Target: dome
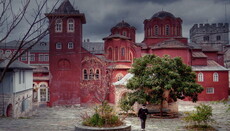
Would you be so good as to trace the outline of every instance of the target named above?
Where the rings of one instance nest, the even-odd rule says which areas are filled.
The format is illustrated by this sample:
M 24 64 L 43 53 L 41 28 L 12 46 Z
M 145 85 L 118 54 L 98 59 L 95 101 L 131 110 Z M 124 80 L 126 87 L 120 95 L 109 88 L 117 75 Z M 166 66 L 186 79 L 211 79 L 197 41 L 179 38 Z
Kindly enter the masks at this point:
M 123 19 L 122 22 L 118 23 L 115 27 L 131 27 L 130 24 L 129 25 L 126 21 L 125 23 Z
M 164 11 L 161 11 L 153 15 L 151 19 L 156 18 L 162 18 L 169 17 L 174 18 L 176 17 L 172 14 L 168 12 Z

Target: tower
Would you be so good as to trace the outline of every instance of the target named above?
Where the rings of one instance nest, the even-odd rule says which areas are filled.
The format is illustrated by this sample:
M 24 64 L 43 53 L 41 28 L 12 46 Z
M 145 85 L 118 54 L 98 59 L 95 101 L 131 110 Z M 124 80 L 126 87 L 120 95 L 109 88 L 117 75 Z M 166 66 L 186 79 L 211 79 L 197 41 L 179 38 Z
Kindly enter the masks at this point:
M 143 42 L 147 44 L 148 45 L 154 45 L 158 43 L 168 39 L 172 39 L 172 38 L 180 41 L 183 43 L 187 43 L 187 39 L 183 38 L 182 35 L 182 28 L 181 23 L 182 25 L 182 20 L 178 17 L 176 17 L 172 14 L 168 12 L 164 11 L 162 11 L 155 13 L 150 19 L 146 19 L 144 22 L 144 38 Z
M 61 4 L 58 9 L 51 13 L 45 14 L 47 18 L 48 16 L 50 27 L 49 31 L 50 33 L 49 40 L 50 38 L 49 57 L 50 73 L 50 101 L 49 106 L 60 105 L 70 105 L 79 104 L 81 100 L 80 99 L 80 90 L 81 68 L 80 64 L 81 60 L 82 36 L 82 25 L 86 23 L 84 14 L 79 12 L 79 10 L 75 10 L 69 0 L 64 0 Z

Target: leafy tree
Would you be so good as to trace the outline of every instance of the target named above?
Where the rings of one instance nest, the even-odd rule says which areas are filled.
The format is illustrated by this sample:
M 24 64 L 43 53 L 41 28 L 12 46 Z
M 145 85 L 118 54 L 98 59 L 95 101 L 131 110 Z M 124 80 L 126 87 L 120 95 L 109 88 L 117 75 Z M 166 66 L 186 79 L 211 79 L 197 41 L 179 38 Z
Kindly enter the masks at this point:
M 192 98 L 193 102 L 197 101 L 198 93 L 201 93 L 203 91 L 203 87 L 196 83 L 196 74 L 192 71 L 191 67 L 184 64 L 181 58 L 177 57 L 175 58 L 171 58 L 168 56 L 160 57 L 153 55 L 147 55 L 143 57 L 135 60 L 133 67 L 130 71 L 130 73 L 134 74 L 134 77 L 129 80 L 127 84 L 127 88 L 133 90 L 133 92 L 128 94 L 130 103 L 133 104 L 136 102 L 140 103 L 144 103 L 148 102 L 151 103 L 160 104 L 160 111 L 162 117 L 163 102 L 168 98 L 165 94 L 166 91 L 169 91 L 169 97 L 175 101 L 178 99 L 176 98 L 182 99 L 187 96 Z

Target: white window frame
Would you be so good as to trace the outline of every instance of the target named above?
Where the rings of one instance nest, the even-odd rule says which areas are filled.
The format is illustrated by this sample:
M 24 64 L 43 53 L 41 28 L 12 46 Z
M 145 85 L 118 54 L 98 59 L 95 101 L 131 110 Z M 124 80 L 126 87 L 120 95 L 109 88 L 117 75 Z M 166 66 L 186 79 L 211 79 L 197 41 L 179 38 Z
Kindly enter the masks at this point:
M 39 61 L 44 61 L 44 54 L 39 54 Z
M 30 54 L 30 61 L 35 61 L 35 54 Z
M 100 69 L 96 69 L 95 72 L 95 80 L 99 80 L 100 78 Z
M 74 47 L 74 46 L 73 42 L 69 42 L 68 45 L 68 49 L 73 49 Z
M 121 49 L 121 56 L 125 56 L 125 48 L 123 46 Z
M 44 61 L 49 61 L 49 54 L 44 54 Z
M 27 61 L 27 53 L 24 53 L 21 57 L 21 61 Z
M 83 69 L 83 80 L 88 80 L 89 79 L 88 70 L 87 69 Z
M 57 19 L 55 22 L 55 32 L 62 32 L 62 20 L 61 19 Z
M 214 94 L 214 88 L 212 87 L 207 87 L 206 90 L 206 94 Z
M 154 28 L 154 33 L 155 35 L 159 35 L 159 30 L 158 25 L 155 25 Z
M 62 49 L 62 43 L 58 42 L 56 44 L 56 49 Z
M 203 82 L 204 81 L 204 77 L 203 73 L 199 72 L 201 73 L 198 73 L 198 82 Z
M 218 82 L 219 80 L 219 75 L 216 71 L 214 74 L 213 72 L 213 82 Z
M 74 27 L 75 29 L 74 24 L 75 23 L 74 19 L 71 18 L 71 19 L 66 20 L 68 21 L 67 24 L 68 22 L 67 31 L 70 32 L 74 32 Z

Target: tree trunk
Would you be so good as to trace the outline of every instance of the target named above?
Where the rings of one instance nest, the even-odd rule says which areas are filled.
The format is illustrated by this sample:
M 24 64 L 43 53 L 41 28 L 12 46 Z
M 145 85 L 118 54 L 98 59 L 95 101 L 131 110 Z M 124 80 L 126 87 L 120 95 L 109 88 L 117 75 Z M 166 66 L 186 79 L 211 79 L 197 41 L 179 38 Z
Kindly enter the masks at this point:
M 163 114 L 163 101 L 165 100 L 161 99 L 160 110 L 160 115 L 162 118 Z

